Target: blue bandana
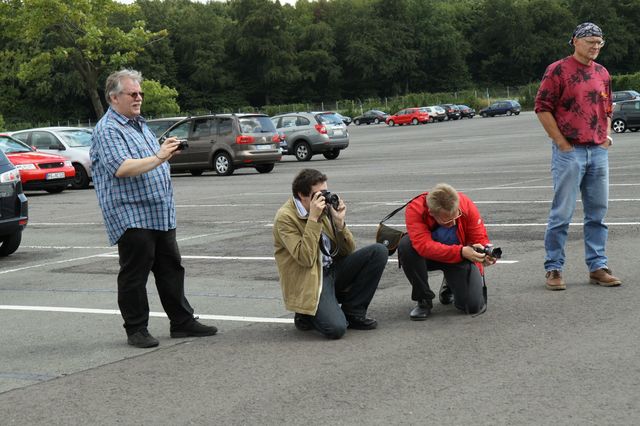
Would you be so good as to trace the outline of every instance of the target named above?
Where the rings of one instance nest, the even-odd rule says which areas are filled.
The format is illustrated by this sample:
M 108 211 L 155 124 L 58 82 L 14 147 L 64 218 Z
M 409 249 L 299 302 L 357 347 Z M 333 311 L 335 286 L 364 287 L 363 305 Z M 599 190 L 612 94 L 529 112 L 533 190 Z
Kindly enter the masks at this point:
M 586 22 L 577 26 L 573 33 L 571 38 L 569 41 L 569 45 L 573 45 L 573 38 L 581 38 L 588 37 L 592 36 L 603 37 L 603 33 L 600 27 L 590 22 Z

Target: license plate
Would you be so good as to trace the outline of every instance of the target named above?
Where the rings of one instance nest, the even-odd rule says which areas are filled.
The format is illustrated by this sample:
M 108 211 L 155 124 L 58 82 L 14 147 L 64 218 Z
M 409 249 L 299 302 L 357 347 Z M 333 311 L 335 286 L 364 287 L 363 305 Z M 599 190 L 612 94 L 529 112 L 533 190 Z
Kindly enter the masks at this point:
M 268 144 L 265 144 L 261 145 L 257 145 L 257 149 L 260 150 L 268 150 L 272 149 L 272 146 Z
M 343 134 L 343 130 L 339 129 L 338 130 L 334 130 L 334 135 L 338 136 L 342 136 Z
M 50 173 L 47 173 L 46 176 L 46 180 L 60 179 L 65 178 L 65 173 L 63 172 L 54 172 Z

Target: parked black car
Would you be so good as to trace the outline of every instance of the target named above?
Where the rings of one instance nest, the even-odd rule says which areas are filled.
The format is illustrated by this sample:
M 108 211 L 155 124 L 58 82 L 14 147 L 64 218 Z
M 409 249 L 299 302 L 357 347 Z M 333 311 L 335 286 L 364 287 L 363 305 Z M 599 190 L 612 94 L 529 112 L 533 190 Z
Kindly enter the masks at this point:
M 0 256 L 7 256 L 15 252 L 18 248 L 21 242 L 22 232 L 26 226 L 28 221 L 28 202 L 26 197 L 23 192 L 19 171 L 15 167 L 8 159 L 2 151 L 0 151 Z
M 472 108 L 466 105 L 457 105 L 457 106 L 461 113 L 461 118 L 470 118 L 470 119 L 474 117 L 476 113 L 475 109 Z
M 640 99 L 640 93 L 634 90 L 627 90 L 623 91 L 619 91 L 613 92 L 612 97 L 612 102 L 618 102 L 622 101 Z
M 448 120 L 457 120 L 461 118 L 461 113 L 456 104 L 440 104 L 439 106 L 443 108 L 445 110 L 447 117 Z
M 492 117 L 496 115 L 519 115 L 521 108 L 520 104 L 514 100 L 502 100 L 494 103 L 487 107 L 480 110 L 479 114 L 483 117 Z
M 373 123 L 374 124 L 385 123 L 386 119 L 389 115 L 389 114 L 379 110 L 370 110 L 365 112 L 361 115 L 353 118 L 353 122 L 357 125 L 364 124 L 369 124 Z
M 611 126 L 614 132 L 621 133 L 628 129 L 633 132 L 637 132 L 640 127 L 640 100 L 632 100 L 628 101 L 624 101 L 618 102 L 614 105 L 612 117 L 612 122 Z

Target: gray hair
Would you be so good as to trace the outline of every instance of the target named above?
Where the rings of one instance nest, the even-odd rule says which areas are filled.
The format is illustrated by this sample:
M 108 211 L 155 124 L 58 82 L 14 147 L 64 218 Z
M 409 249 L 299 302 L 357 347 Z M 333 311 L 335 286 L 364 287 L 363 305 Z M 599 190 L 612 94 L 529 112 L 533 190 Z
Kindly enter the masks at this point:
M 459 197 L 457 191 L 451 186 L 445 183 L 440 183 L 433 188 L 428 194 L 426 198 L 428 209 L 429 207 L 430 212 L 435 213 L 441 212 L 452 213 L 458 209 L 459 205 Z
M 138 71 L 130 69 L 122 69 L 122 70 L 111 73 L 108 77 L 105 84 L 105 97 L 108 104 L 111 104 L 111 96 L 120 93 L 122 90 L 122 79 L 128 78 L 140 84 L 143 82 L 142 74 Z

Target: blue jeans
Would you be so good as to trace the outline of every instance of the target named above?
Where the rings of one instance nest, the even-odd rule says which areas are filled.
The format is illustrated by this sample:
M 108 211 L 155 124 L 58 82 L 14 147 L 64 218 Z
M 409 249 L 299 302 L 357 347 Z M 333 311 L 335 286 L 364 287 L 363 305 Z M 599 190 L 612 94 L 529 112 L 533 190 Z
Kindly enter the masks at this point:
M 607 258 L 604 253 L 608 235 L 608 228 L 604 221 L 608 206 L 609 173 L 608 168 L 608 149 L 597 146 L 576 146 L 569 152 L 561 152 L 556 144 L 552 142 L 552 156 L 551 169 L 553 181 L 554 195 L 546 229 L 544 241 L 546 254 L 544 266 L 546 271 L 553 270 L 563 270 L 565 259 L 564 247 L 567 239 L 568 229 L 574 212 L 579 190 L 581 194 L 584 213 L 584 234 L 585 262 L 590 272 L 607 266 Z

